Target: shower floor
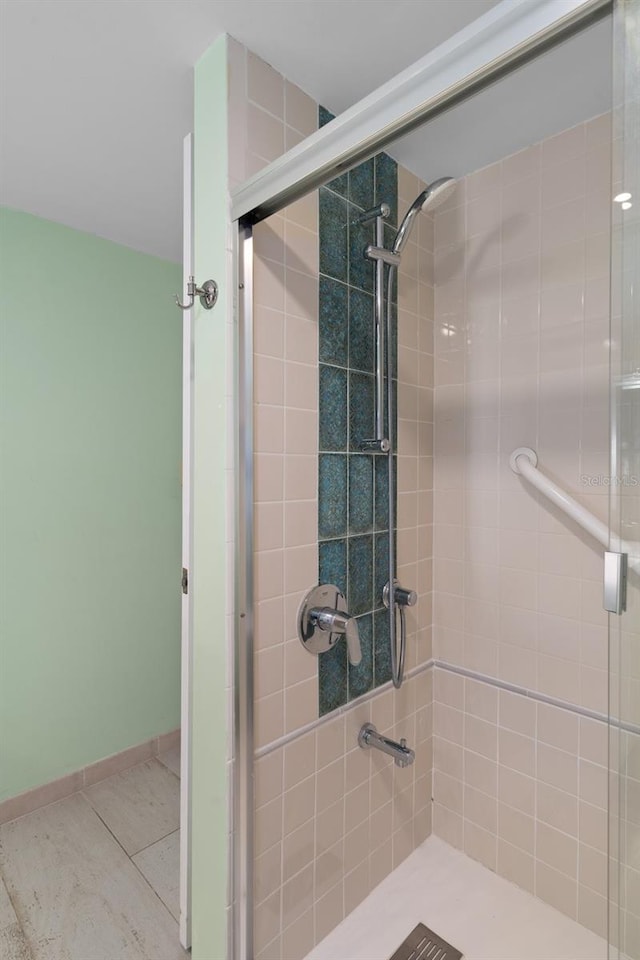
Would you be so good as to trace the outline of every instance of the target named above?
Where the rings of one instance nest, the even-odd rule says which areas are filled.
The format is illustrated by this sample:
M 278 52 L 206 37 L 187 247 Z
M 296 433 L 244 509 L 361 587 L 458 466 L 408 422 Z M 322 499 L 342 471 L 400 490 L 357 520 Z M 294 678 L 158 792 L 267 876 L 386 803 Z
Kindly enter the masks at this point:
M 420 921 L 462 952 L 466 960 L 607 960 L 607 944 L 603 939 L 451 847 L 433 835 L 391 874 L 337 927 L 307 956 L 307 960 L 387 960 Z

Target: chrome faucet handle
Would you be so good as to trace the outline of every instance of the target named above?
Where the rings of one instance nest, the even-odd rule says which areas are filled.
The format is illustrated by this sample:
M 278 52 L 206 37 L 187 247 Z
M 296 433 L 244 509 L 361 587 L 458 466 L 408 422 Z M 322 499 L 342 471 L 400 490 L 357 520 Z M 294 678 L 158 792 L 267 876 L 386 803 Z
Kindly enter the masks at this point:
M 357 666 L 362 660 L 361 648 L 357 621 L 345 611 L 325 607 L 323 608 L 314 608 L 309 611 L 309 617 L 321 630 L 333 634 L 345 635 L 347 644 L 349 660 L 352 665 Z
M 317 655 L 327 652 L 336 644 L 341 636 L 345 635 L 349 660 L 354 667 L 362 661 L 362 654 L 357 620 L 348 613 L 345 598 L 339 588 L 331 584 L 320 584 L 309 591 L 302 601 L 298 613 L 298 635 L 302 644 L 308 652 Z
M 360 642 L 358 625 L 355 618 L 349 617 L 346 624 L 346 640 L 347 644 L 349 661 L 354 666 L 359 665 L 362 659 L 361 645 Z

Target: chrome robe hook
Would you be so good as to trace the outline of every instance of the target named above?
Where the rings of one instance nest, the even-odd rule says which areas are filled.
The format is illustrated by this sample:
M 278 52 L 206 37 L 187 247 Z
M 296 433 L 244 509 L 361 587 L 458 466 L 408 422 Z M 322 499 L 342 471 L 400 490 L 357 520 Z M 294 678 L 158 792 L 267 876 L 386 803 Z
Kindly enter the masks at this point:
M 218 288 L 217 283 L 213 280 L 207 280 L 200 288 L 196 284 L 194 276 L 190 276 L 187 285 L 187 292 L 190 302 L 185 304 L 180 301 L 179 296 L 175 296 L 176 303 L 180 309 L 187 310 L 194 306 L 195 298 L 198 295 L 201 305 L 206 309 L 212 309 L 217 300 L 218 294 Z

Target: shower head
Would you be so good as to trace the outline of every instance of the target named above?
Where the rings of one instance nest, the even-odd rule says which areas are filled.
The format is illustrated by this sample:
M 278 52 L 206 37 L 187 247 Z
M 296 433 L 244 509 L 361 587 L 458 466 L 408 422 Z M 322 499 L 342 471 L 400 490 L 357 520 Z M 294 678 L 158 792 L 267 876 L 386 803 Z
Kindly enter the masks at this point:
M 451 177 L 443 177 L 432 182 L 414 201 L 407 212 L 397 232 L 392 249 L 394 253 L 400 254 L 409 237 L 413 223 L 417 214 L 422 211 L 432 210 L 441 205 L 451 194 L 456 187 L 457 181 Z

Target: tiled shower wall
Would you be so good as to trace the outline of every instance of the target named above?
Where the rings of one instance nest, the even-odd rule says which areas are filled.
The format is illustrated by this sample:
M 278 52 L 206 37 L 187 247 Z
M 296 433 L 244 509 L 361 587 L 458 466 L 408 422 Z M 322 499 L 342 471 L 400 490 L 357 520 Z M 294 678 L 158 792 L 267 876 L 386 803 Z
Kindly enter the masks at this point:
M 426 217 L 407 248 L 399 286 L 398 537 L 400 578 L 419 592 L 419 605 L 409 612 L 408 679 L 399 695 L 386 688 L 308 731 L 305 725 L 318 720 L 318 661 L 304 650 L 296 637 L 296 614 L 302 596 L 318 579 L 318 194 L 300 201 L 255 229 L 254 360 L 256 599 L 255 660 L 256 696 L 256 834 L 255 929 L 257 958 L 301 958 L 431 831 L 431 674 L 423 669 L 431 654 L 431 584 L 432 286 L 433 221 Z M 231 40 L 231 101 L 238 128 L 233 132 L 232 171 L 238 182 L 315 129 L 318 105 L 265 64 Z M 417 752 L 416 763 L 403 771 L 387 758 L 360 750 L 356 740 L 361 724 L 370 719 L 393 738 L 405 737 Z M 399 170 L 401 214 L 421 188 L 418 179 Z
M 400 580 L 420 590 L 420 606 L 410 612 L 409 671 L 431 657 L 432 412 L 435 386 L 434 657 L 434 830 L 451 843 L 602 934 L 606 915 L 606 725 L 597 717 L 606 711 L 606 622 L 600 606 L 601 557 L 588 540 L 508 470 L 508 455 L 516 445 L 536 448 L 542 468 L 603 519 L 606 513 L 608 359 L 609 127 L 607 118 L 598 118 L 466 178 L 435 220 L 422 215 L 403 259 L 398 308 L 398 535 Z M 295 614 L 304 591 L 317 581 L 318 295 L 317 195 L 305 199 L 256 229 L 255 326 L 257 622 L 256 637 L 256 956 L 301 958 L 431 830 L 431 671 L 414 673 L 399 694 L 386 689 L 305 731 L 318 716 L 317 663 L 295 639 Z M 238 181 L 316 128 L 317 105 L 264 64 L 235 44 L 232 96 L 244 111 L 245 123 L 238 122 Z M 405 772 L 355 746 L 357 731 L 366 719 L 417 746 L 417 764 Z M 416 177 L 398 170 L 399 217 L 421 188 Z
M 527 445 L 537 451 L 540 469 L 606 522 L 607 517 L 609 296 L 610 194 L 610 119 L 603 115 L 466 177 L 435 219 L 435 308 L 434 655 L 439 665 L 434 678 L 434 832 L 600 934 L 606 933 L 607 726 L 579 711 L 607 712 L 607 620 L 602 608 L 602 549 L 509 469 L 509 457 L 514 448 Z M 465 678 L 445 668 L 445 664 L 480 676 Z

